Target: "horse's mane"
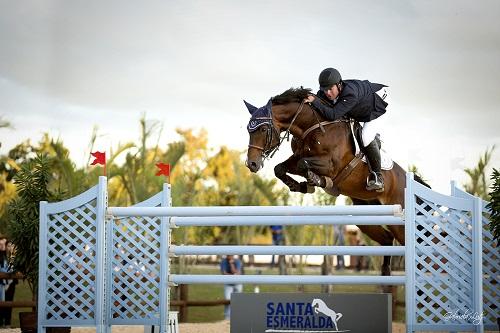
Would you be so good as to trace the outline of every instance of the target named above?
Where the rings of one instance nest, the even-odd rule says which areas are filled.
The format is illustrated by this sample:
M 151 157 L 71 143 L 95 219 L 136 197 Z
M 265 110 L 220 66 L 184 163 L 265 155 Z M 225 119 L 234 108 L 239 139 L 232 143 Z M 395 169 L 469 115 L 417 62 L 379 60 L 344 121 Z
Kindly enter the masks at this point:
M 281 105 L 296 102 L 302 102 L 310 93 L 311 95 L 311 89 L 307 88 L 303 88 L 302 87 L 298 88 L 291 88 L 287 90 L 281 94 L 276 96 L 272 98 L 272 104 L 275 105 Z

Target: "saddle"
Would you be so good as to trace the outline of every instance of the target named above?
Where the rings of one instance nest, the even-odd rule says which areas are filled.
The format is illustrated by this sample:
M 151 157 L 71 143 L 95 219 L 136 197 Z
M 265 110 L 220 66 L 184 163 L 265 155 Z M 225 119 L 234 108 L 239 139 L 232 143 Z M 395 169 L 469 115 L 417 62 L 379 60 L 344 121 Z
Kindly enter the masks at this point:
M 325 177 L 326 185 L 323 189 L 324 191 L 333 196 L 338 196 L 340 193 L 338 186 L 341 182 L 347 178 L 358 165 L 361 162 L 368 164 L 367 159 L 363 151 L 364 150 L 364 146 L 362 138 L 362 125 L 357 121 L 350 119 L 350 129 L 354 138 L 354 152 L 355 157 L 351 160 L 347 166 L 343 168 L 335 178 Z M 394 163 L 392 159 L 385 151 L 381 149 L 381 170 L 392 170 Z M 380 137 L 377 133 L 376 139 L 380 149 L 381 147 L 381 142 Z

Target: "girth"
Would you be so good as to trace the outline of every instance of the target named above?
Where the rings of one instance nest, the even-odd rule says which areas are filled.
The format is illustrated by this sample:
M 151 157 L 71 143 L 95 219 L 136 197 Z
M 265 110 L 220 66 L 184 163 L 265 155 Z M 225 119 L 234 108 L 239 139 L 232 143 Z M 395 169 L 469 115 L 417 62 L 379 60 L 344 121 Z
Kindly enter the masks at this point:
M 336 195 L 340 194 L 338 187 L 342 181 L 346 179 L 358 165 L 361 161 L 364 155 L 362 152 L 360 152 L 354 156 L 354 157 L 333 179 L 325 176 L 326 180 L 326 187 Z M 350 119 L 339 119 L 334 121 L 323 121 L 314 125 L 310 127 L 305 131 L 301 137 L 301 140 L 303 140 L 313 131 L 324 126 L 340 122 L 350 122 Z M 353 132 L 354 141 L 356 139 Z

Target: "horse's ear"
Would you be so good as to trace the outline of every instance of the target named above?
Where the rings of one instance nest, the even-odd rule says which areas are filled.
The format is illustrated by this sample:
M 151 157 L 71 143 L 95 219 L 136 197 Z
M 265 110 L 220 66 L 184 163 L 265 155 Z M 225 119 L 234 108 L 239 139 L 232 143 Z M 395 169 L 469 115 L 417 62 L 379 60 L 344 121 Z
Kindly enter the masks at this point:
M 272 99 L 269 99 L 268 104 L 267 102 L 266 108 L 269 110 L 271 110 L 272 106 Z
M 258 108 L 250 104 L 244 100 L 244 102 L 250 114 L 253 115 L 253 114 Z

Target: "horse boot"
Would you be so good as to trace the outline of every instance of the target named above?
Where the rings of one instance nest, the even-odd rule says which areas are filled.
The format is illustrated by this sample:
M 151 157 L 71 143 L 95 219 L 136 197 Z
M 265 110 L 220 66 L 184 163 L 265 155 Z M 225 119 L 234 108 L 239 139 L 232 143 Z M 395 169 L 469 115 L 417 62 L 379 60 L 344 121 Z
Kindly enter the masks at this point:
M 314 172 L 310 170 L 308 170 L 307 173 L 307 183 L 310 185 L 319 187 L 323 188 L 326 186 L 326 182 L 325 177 L 318 175 Z
M 384 192 L 384 183 L 383 176 L 381 172 L 381 157 L 379 145 L 377 141 L 378 140 L 374 140 L 363 149 L 367 157 L 368 163 L 369 164 L 370 174 L 367 179 L 367 184 L 366 189 L 370 191 L 374 190 L 378 192 Z

